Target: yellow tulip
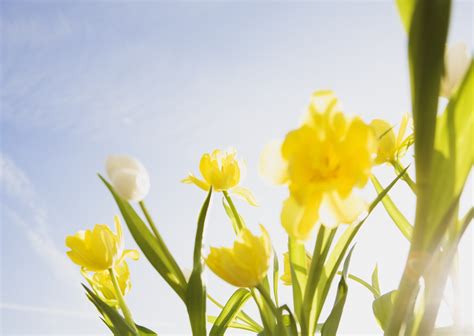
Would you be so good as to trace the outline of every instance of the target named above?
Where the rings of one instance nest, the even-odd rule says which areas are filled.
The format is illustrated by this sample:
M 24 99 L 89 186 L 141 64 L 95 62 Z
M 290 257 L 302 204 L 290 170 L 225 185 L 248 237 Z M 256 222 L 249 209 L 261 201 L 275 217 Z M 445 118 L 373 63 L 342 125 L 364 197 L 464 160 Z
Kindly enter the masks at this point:
M 203 190 L 208 191 L 212 185 L 213 191 L 230 191 L 247 201 L 250 204 L 256 206 L 256 201 L 252 194 L 249 190 L 238 185 L 242 177 L 245 167 L 244 163 L 236 159 L 236 151 L 232 150 L 225 152 L 217 149 L 210 153 L 205 153 L 201 158 L 199 167 L 203 180 L 196 177 L 191 173 L 186 178 L 182 180 L 183 183 L 194 184 Z
M 117 298 L 114 286 L 112 281 L 111 276 L 109 271 L 105 271 L 97 272 L 90 276 L 88 272 L 83 269 L 82 272 L 83 275 L 89 283 L 96 293 L 102 300 L 111 306 L 119 308 L 119 301 Z M 124 259 L 121 263 L 117 264 L 114 268 L 114 272 L 117 279 L 118 286 L 120 289 L 122 296 L 126 295 L 131 288 L 130 273 L 128 265 Z
M 263 279 L 266 275 L 269 267 L 271 254 L 271 245 L 270 238 L 264 227 L 260 225 L 262 233 L 260 237 L 253 235 L 247 228 L 243 228 L 240 233 L 232 248 L 225 248 L 227 247 L 217 248 L 211 247 L 210 252 L 206 259 L 206 263 L 211 270 L 222 279 L 232 285 L 239 287 L 256 287 Z
M 126 257 L 130 257 L 136 260 L 138 257 L 138 251 L 134 250 L 123 250 L 123 238 L 121 226 L 118 216 L 114 217 L 116 229 L 116 233 L 113 233 L 107 225 L 103 224 L 97 224 L 92 230 L 80 231 L 75 234 L 66 238 L 66 245 L 71 250 L 66 252 L 68 256 L 73 262 L 82 267 L 87 271 L 98 272 L 105 271 L 114 267 L 122 261 Z
M 377 156 L 375 160 L 375 164 L 380 164 L 393 161 L 404 154 L 409 145 L 412 138 L 411 136 L 404 138 L 409 121 L 409 117 L 406 113 L 402 118 L 397 136 L 395 136 L 394 127 L 386 121 L 379 119 L 374 119 L 370 124 L 370 125 L 378 140 L 378 149 Z
M 288 133 L 280 146 L 269 146 L 262 155 L 260 163 L 260 170 L 279 184 L 288 184 L 290 195 L 283 205 L 281 216 L 282 225 L 290 236 L 302 240 L 307 239 L 321 216 L 321 209 L 329 209 L 330 220 L 321 221 L 325 226 L 334 227 L 341 223 L 350 223 L 355 220 L 365 208 L 365 204 L 353 195 L 354 188 L 362 187 L 367 183 L 377 150 L 377 140 L 371 128 L 358 117 L 349 118 L 344 115 L 337 99 L 331 91 L 320 91 L 313 94 L 307 113 L 301 126 Z M 266 167 L 272 168 L 268 175 Z M 268 157 L 275 162 L 266 162 Z
M 289 286 L 292 284 L 291 269 L 289 256 L 289 252 L 287 252 L 283 254 L 284 260 L 284 268 L 282 276 L 279 278 L 282 280 L 283 284 Z M 311 258 L 308 254 L 306 255 L 307 259 L 307 267 L 309 270 L 309 268 L 311 264 Z

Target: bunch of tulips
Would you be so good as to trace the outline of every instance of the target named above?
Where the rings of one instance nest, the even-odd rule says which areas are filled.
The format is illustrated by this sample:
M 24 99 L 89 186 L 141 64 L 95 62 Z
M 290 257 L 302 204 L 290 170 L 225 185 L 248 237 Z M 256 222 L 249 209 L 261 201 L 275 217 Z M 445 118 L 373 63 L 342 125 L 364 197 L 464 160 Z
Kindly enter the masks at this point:
M 147 171 L 138 160 L 128 156 L 110 156 L 106 162 L 107 179 L 99 175 L 113 197 L 125 223 L 144 256 L 186 306 L 193 336 L 222 335 L 230 328 L 243 329 L 259 335 L 335 335 L 342 317 L 348 290 L 348 278 L 358 282 L 374 294 L 373 313 L 385 335 L 430 335 L 437 331 L 435 321 L 457 246 L 473 216 L 473 209 L 459 217 L 459 200 L 473 163 L 473 110 L 474 72 L 471 56 L 464 45 L 458 44 L 446 48 L 450 1 L 439 0 L 397 1 L 407 33 L 412 93 L 412 113 L 404 115 L 397 127 L 379 118 L 367 123 L 359 117 L 346 115 L 333 91 L 317 91 L 311 97 L 303 120 L 280 141 L 269 143 L 261 155 L 258 171 L 269 181 L 287 188 L 288 196 L 282 205 L 280 215 L 281 225 L 288 237 L 288 250 L 277 253 L 273 247 L 269 232 L 261 224 L 259 235 L 249 228 L 234 203 L 234 196 L 256 207 L 257 201 L 250 190 L 240 185 L 244 167 L 235 150 L 216 150 L 203 154 L 199 164 L 200 177 L 191 173 L 181 181 L 204 190 L 205 198 L 197 220 L 192 271 L 186 276 L 167 246 L 143 201 L 151 188 Z M 66 238 L 69 258 L 78 265 L 86 281 L 85 289 L 87 296 L 97 309 L 107 327 L 116 335 L 157 335 L 154 331 L 137 324 L 124 298 L 130 288 L 130 273 L 126 258 L 138 259 L 139 251 L 124 249 L 121 220 L 115 216 L 115 233 L 106 225 L 98 224 L 91 230 L 81 231 Z M 410 249 L 399 287 L 385 293 L 380 292 L 377 267 L 368 282 L 348 272 L 355 237 L 373 210 L 380 202 L 403 236 L 410 241 Z M 232 247 L 211 247 L 208 255 L 203 255 L 203 232 L 211 198 L 222 192 L 222 203 L 236 236 Z M 202 275 L 206 267 L 237 290 L 223 306 L 209 296 Z M 407 219 L 390 197 L 389 191 L 397 183 L 406 183 L 417 199 L 415 219 Z M 394 170 L 392 182 L 383 187 L 373 172 L 373 166 L 388 165 Z M 278 295 L 279 282 L 292 288 L 292 302 L 280 303 Z M 370 182 L 378 193 L 372 201 L 361 198 L 357 192 Z M 252 317 L 243 310 L 248 299 L 254 299 L 260 316 Z M 207 315 L 208 300 L 219 306 L 221 312 L 216 316 Z M 337 283 L 335 298 L 328 299 L 330 287 Z M 458 334 L 459 326 L 454 325 L 443 332 Z M 448 101 L 444 110 L 439 112 L 438 103 L 442 99 Z M 410 176 L 409 164 L 414 164 L 415 177 Z M 325 305 L 330 308 L 327 316 L 321 315 Z M 414 146 L 414 156 L 405 155 Z M 279 263 L 282 259 L 284 265 L 280 276 Z M 314 246 L 312 251 L 305 250 L 308 245 Z M 137 213 L 136 202 L 143 215 Z

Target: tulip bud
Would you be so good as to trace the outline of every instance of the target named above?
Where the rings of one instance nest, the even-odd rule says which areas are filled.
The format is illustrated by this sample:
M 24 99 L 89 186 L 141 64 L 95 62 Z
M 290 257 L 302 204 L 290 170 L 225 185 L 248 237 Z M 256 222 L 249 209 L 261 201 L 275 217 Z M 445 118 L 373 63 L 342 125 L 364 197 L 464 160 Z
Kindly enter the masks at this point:
M 445 53 L 444 66 L 444 74 L 441 81 L 440 96 L 444 97 L 449 99 L 452 96 L 463 79 L 465 74 L 469 67 L 471 60 L 471 56 L 467 47 L 464 43 L 460 42 L 452 45 L 448 47 Z
M 144 166 L 137 160 L 129 156 L 114 155 L 108 157 L 106 161 L 106 168 L 107 174 L 110 179 L 115 190 L 123 199 L 130 201 L 140 201 L 144 199 L 148 193 L 150 188 L 150 181 L 148 173 Z

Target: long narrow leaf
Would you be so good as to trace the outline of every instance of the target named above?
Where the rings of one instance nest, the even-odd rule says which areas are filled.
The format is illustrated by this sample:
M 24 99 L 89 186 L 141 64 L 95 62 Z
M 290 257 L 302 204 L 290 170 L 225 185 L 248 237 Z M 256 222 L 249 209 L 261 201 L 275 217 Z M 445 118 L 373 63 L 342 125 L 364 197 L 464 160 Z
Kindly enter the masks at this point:
M 292 283 L 294 306 L 295 313 L 299 321 L 301 321 L 302 311 L 303 295 L 305 291 L 306 284 L 307 278 L 307 259 L 305 247 L 303 243 L 289 237 L 288 247 L 289 249 L 289 257 Z
M 255 329 L 254 327 L 247 324 L 242 323 L 234 321 L 232 321 L 228 323 L 227 328 L 231 328 L 244 330 L 253 332 L 258 333 L 262 331 L 262 329 Z M 207 317 L 207 322 L 213 324 L 217 321 L 217 316 L 213 316 L 209 315 Z
M 228 327 L 230 322 L 232 322 L 236 315 L 240 310 L 242 306 L 248 299 L 251 295 L 250 291 L 246 289 L 240 288 L 233 294 L 227 302 L 219 315 L 214 323 L 209 335 L 212 336 L 218 336 L 223 335 Z
M 113 196 L 130 231 L 135 241 L 151 264 L 178 295 L 183 301 L 185 297 L 185 292 L 186 280 L 181 270 L 175 261 L 171 260 L 169 255 L 165 252 L 165 248 L 158 242 L 156 238 L 130 204 L 122 199 L 115 191 L 113 187 L 99 174 L 100 178 L 107 187 Z
M 193 335 L 206 335 L 206 288 L 202 278 L 203 265 L 202 254 L 202 244 L 205 222 L 212 194 L 212 189 L 211 187 L 199 214 L 194 246 L 193 265 L 193 270 L 188 283 L 186 291 L 186 304 L 193 333 Z
M 404 236 L 410 241 L 412 236 L 413 228 L 406 218 L 391 199 L 388 194 L 382 199 L 382 203 L 385 209 L 397 227 Z M 380 183 L 376 177 L 372 175 L 371 180 L 377 192 L 380 193 L 383 189 Z

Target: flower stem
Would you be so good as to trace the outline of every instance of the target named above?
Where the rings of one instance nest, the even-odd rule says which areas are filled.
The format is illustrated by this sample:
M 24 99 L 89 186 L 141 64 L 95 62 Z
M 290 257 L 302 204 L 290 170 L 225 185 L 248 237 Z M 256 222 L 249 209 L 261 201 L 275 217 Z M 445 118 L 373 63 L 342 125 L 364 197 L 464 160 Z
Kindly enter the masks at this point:
M 153 232 L 157 239 L 162 241 L 162 238 L 158 230 L 155 225 L 153 220 L 147 209 L 143 200 L 141 201 L 139 201 L 140 208 L 141 208 Z
M 131 313 L 125 302 L 124 298 L 120 289 L 117 278 L 113 269 L 114 268 L 109 268 L 109 272 L 114 288 L 117 300 L 123 313 L 125 319 L 133 330 L 134 334 L 138 335 L 138 331 L 137 329 Z
M 404 172 L 406 173 L 402 175 L 402 178 L 407 184 L 413 192 L 414 193 L 416 194 L 416 184 L 409 175 L 408 172 Z M 404 169 L 401 163 L 397 160 L 392 160 L 391 163 L 398 175 L 399 174 L 404 170 Z
M 240 216 L 230 196 L 226 190 L 222 190 L 223 194 L 235 218 L 237 226 L 238 232 L 235 233 L 238 234 L 245 226 L 242 221 Z

